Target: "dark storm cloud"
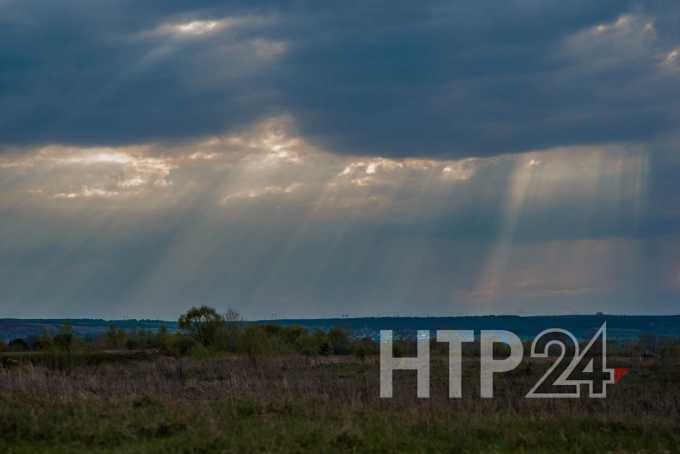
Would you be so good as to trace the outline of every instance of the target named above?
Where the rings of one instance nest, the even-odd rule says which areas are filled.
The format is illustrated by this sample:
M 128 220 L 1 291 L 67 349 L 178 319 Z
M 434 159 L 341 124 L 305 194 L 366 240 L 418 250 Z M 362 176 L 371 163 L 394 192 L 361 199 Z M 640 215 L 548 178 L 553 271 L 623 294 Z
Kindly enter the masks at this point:
M 288 112 L 295 118 L 303 135 L 337 153 L 455 157 L 496 154 L 571 144 L 653 140 L 671 130 L 677 120 L 678 73 L 662 71 L 660 58 L 680 45 L 677 2 L 571 2 L 519 0 L 508 2 L 345 2 L 319 6 L 318 2 L 192 2 L 189 8 L 185 2 L 61 1 L 0 1 L 0 142 L 7 146 L 46 143 L 69 143 L 108 145 L 150 142 L 173 142 L 234 130 L 278 113 Z M 163 25 L 226 19 L 236 24 L 197 37 L 159 32 Z M 612 27 L 600 36 L 586 34 L 601 23 Z M 623 17 L 631 22 L 615 25 Z

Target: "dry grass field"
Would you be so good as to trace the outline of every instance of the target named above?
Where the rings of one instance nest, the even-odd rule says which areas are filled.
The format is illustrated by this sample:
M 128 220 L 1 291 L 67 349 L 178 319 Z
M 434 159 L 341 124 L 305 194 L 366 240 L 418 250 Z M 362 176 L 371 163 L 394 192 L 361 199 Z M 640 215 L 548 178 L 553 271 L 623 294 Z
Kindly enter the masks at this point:
M 5 358 L 0 370 L 0 453 L 191 452 L 434 452 L 457 453 L 491 452 L 550 453 L 661 453 L 680 452 L 680 367 L 676 361 L 618 362 L 635 368 L 621 383 L 610 387 L 607 399 L 532 400 L 523 397 L 547 365 L 527 361 L 515 371 L 496 378 L 495 399 L 478 398 L 478 365 L 474 358 L 466 358 L 462 400 L 448 399 L 447 365 L 445 357 L 433 357 L 431 399 L 415 398 L 415 373 L 396 372 L 394 399 L 380 399 L 377 358 L 372 356 L 363 361 L 350 356 L 310 358 L 298 355 L 278 355 L 255 360 L 240 356 L 216 355 L 204 359 L 180 358 L 158 355 L 101 355 L 97 360 L 50 359 Z

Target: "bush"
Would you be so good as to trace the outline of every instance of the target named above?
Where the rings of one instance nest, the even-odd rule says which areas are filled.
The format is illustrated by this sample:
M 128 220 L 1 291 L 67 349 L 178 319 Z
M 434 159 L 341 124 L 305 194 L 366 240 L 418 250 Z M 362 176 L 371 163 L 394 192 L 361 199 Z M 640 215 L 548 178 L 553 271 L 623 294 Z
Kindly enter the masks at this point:
M 46 329 L 41 336 L 39 336 L 34 345 L 34 350 L 45 352 L 50 351 L 54 349 L 54 340 L 52 336 Z
M 325 356 L 331 355 L 333 352 L 332 347 L 330 343 L 326 334 L 327 333 L 323 333 L 324 335 L 323 339 L 316 338 L 319 346 L 318 349 L 318 354 Z
M 264 325 L 263 328 L 264 332 L 270 337 L 283 337 L 285 329 L 281 326 L 280 325 L 268 324 L 269 325 Z
M 169 342 L 171 337 L 171 335 L 165 325 L 161 325 L 158 332 L 153 336 L 151 344 L 152 347 L 162 350 L 165 349 Z
M 168 339 L 166 348 L 168 353 L 175 355 L 181 356 L 190 354 L 194 348 L 198 343 L 195 339 L 186 335 L 180 333 L 174 334 L 176 335 L 171 335 Z
M 114 349 L 121 349 L 126 347 L 127 341 L 127 334 L 120 328 L 114 325 L 111 325 L 105 337 L 105 341 L 107 348 Z
M 136 350 L 140 348 L 140 344 L 138 338 L 135 336 L 127 339 L 125 343 L 125 348 L 129 350 Z
M 152 346 L 155 335 L 151 332 L 140 327 L 133 335 L 136 340 L 138 347 L 143 349 L 148 348 Z
M 8 346 L 4 340 L 0 339 L 0 353 L 7 351 Z
M 194 342 L 190 349 L 189 354 L 192 358 L 197 359 L 205 359 L 209 358 L 212 354 L 208 348 L 202 344 L 197 342 Z
M 259 357 L 272 353 L 272 345 L 270 340 L 261 326 L 252 325 L 245 328 L 241 339 L 240 348 L 255 363 Z
M 236 353 L 238 351 L 239 347 L 242 330 L 240 325 L 228 323 L 216 330 L 212 347 L 215 351 Z
M 325 340 L 319 333 L 323 334 L 323 332 L 318 331 L 311 335 L 305 330 L 305 332 L 297 338 L 296 343 L 297 351 L 302 354 L 308 356 L 316 356 L 320 354 L 322 346 Z
M 290 326 L 283 329 L 282 334 L 284 341 L 298 351 L 300 350 L 303 340 L 308 334 L 307 330 L 301 326 Z
M 339 328 L 332 328 L 328 334 L 328 340 L 333 354 L 340 355 L 349 355 L 352 351 L 352 346 L 351 341 L 349 337 L 345 331 Z
M 363 362 L 367 356 L 372 355 L 376 355 L 378 351 L 378 348 L 375 342 L 371 338 L 366 337 L 354 343 L 354 354 Z
M 73 330 L 71 326 L 67 323 L 61 327 L 58 334 L 54 336 L 53 340 L 55 348 L 61 351 L 67 352 L 71 352 L 75 343 L 75 338 Z
M 16 338 L 9 342 L 8 347 L 8 351 L 13 352 L 25 352 L 30 350 L 29 346 L 26 341 L 20 338 Z

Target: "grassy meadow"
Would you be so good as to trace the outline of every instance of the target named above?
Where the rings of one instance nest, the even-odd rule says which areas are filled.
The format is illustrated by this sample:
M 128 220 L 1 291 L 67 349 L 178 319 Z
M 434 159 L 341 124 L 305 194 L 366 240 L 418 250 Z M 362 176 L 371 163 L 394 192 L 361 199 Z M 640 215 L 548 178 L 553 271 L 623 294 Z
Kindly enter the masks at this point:
M 415 371 L 396 371 L 394 399 L 379 399 L 379 368 L 376 344 L 368 339 L 351 339 L 340 331 L 310 332 L 298 327 L 255 326 L 233 323 L 237 316 L 222 317 L 209 310 L 197 310 L 180 320 L 182 332 L 127 333 L 113 327 L 104 338 L 87 341 L 74 337 L 67 326 L 55 334 L 47 333 L 31 345 L 17 341 L 1 347 L 0 359 L 0 452 L 5 453 L 174 453 L 276 453 L 280 452 L 351 453 L 671 453 L 680 451 L 680 354 L 676 345 L 650 356 L 635 346 L 611 346 L 608 367 L 631 367 L 633 371 L 618 384 L 609 386 L 607 399 L 528 399 L 524 396 L 550 365 L 550 360 L 527 359 L 513 372 L 496 376 L 494 399 L 480 399 L 478 345 L 469 344 L 463 352 L 463 399 L 448 399 L 448 357 L 442 345 L 432 344 L 431 399 L 416 399 Z M 396 354 L 412 354 L 415 346 L 408 342 L 395 342 Z
M 388 400 L 378 398 L 378 367 L 376 357 L 331 356 L 312 358 L 292 354 L 255 360 L 241 356 L 225 355 L 199 359 L 154 355 L 141 357 L 111 354 L 90 364 L 50 366 L 35 357 L 0 368 L 0 452 L 12 453 L 179 452 L 444 452 L 449 453 L 502 452 L 547 453 L 571 452 L 590 453 L 598 452 L 677 453 L 680 445 L 680 370 L 677 364 L 658 365 L 652 360 L 639 365 L 622 383 L 611 387 L 607 400 L 533 400 L 522 397 L 546 365 L 528 363 L 496 380 L 496 399 L 486 400 L 478 398 L 477 363 L 473 358 L 465 360 L 464 397 L 458 401 L 447 397 L 447 366 L 445 357 L 433 359 L 431 399 L 415 399 L 415 373 L 397 372 L 395 378 L 395 398 Z

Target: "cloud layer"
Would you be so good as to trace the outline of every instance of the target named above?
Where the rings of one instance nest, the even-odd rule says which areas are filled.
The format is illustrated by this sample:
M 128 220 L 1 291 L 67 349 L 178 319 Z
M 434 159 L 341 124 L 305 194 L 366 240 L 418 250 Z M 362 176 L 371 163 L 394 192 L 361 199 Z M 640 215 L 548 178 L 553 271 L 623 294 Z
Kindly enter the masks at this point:
M 191 304 L 236 307 L 250 317 L 400 314 L 629 312 L 673 313 L 680 294 L 680 159 L 678 152 L 680 77 L 680 7 L 677 2 L 529 0 L 425 3 L 372 1 L 320 5 L 316 2 L 178 2 L 0 0 L 0 316 L 174 317 Z
M 5 0 L 0 6 L 0 64 L 3 69 L 0 96 L 1 142 L 7 146 L 31 144 L 80 144 L 104 146 L 175 141 L 231 132 L 269 117 L 284 114 L 292 115 L 306 139 L 334 152 L 366 155 L 461 158 L 593 143 L 646 142 L 666 137 L 677 126 L 680 71 L 678 20 L 680 8 L 673 2 L 572 2 L 517 0 L 506 2 L 484 1 L 473 4 L 432 1 L 422 3 L 370 1 L 319 6 L 312 2 L 230 2 L 196 1 L 190 8 L 178 1 L 154 6 L 128 2 Z
M 672 170 L 671 164 L 659 166 L 645 147 L 626 145 L 565 147 L 511 155 L 453 160 L 337 155 L 308 143 L 289 117 L 277 117 L 232 134 L 172 146 L 71 147 L 43 146 L 0 158 L 1 226 L 0 269 L 4 306 L 8 314 L 173 317 L 190 304 L 233 305 L 251 317 L 400 314 L 557 313 L 591 312 L 593 308 L 611 312 L 673 312 L 672 300 L 680 293 L 677 253 L 680 225 L 675 196 L 659 197 L 665 178 L 655 174 Z

